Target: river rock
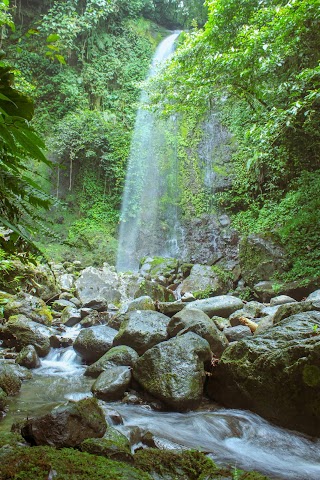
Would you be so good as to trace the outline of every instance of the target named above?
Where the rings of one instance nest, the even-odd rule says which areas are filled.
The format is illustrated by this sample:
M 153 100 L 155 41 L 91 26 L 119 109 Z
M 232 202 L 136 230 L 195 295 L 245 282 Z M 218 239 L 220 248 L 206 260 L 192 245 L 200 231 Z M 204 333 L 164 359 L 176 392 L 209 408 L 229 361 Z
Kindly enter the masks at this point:
M 316 301 L 316 302 L 320 301 L 320 289 L 318 290 L 317 290 L 308 295 L 308 298 L 307 296 L 306 301 L 310 301 L 312 302 Z
M 143 296 L 136 298 L 130 302 L 127 306 L 125 314 L 126 313 L 131 311 L 140 310 L 151 310 L 155 311 L 155 306 L 153 301 L 151 297 L 147 296 Z
M 128 389 L 131 382 L 132 374 L 130 368 L 125 366 L 109 366 L 107 370 L 103 371 L 99 376 L 94 383 L 91 388 L 92 393 L 97 397 L 105 401 L 113 401 L 120 400 L 123 396 L 126 390 Z
M 103 438 L 92 438 L 88 439 L 81 443 L 80 448 L 81 451 L 89 453 L 95 455 L 103 456 L 117 461 L 132 462 L 133 460 L 133 455 L 132 455 L 129 441 L 127 437 L 113 427 L 108 426 L 107 430 Z
M 34 346 L 32 345 L 28 345 L 21 350 L 16 359 L 15 362 L 21 366 L 25 367 L 29 369 L 32 369 L 40 367 L 40 361 L 38 355 Z
M 98 310 L 103 308 L 107 310 L 107 302 L 118 303 L 121 299 L 121 294 L 118 289 L 119 281 L 116 272 L 106 268 L 102 269 L 98 269 L 94 267 L 88 267 L 82 271 L 80 277 L 76 280 L 75 285 L 77 296 L 85 307 L 90 307 Z
M 228 328 L 226 328 L 223 332 L 230 343 L 231 342 L 235 342 L 240 340 L 248 336 L 252 336 L 252 333 L 249 327 L 244 325 L 238 325 Z
M 19 315 L 24 315 L 35 322 L 46 325 L 50 325 L 52 321 L 52 316 L 51 312 L 43 300 L 35 296 L 23 293 L 20 293 L 17 295 L 5 305 L 4 315 L 7 320 L 10 316 Z
M 242 300 L 236 297 L 229 295 L 222 295 L 218 296 L 209 298 L 188 303 L 185 308 L 188 309 L 200 309 L 210 317 L 215 316 L 219 316 L 224 318 L 228 318 L 233 312 L 242 308 L 243 304 Z
M 65 273 L 58 276 L 58 281 L 60 288 L 63 292 L 67 292 L 71 291 L 74 287 L 75 280 L 75 276 L 74 275 L 69 273 Z
M 3 345 L 7 347 L 14 347 L 19 351 L 24 347 L 30 345 L 34 346 L 39 356 L 42 357 L 46 356 L 50 350 L 50 337 L 51 333 L 50 329 L 31 320 L 23 315 L 17 315 L 11 317 L 0 330 L 0 339 L 3 340 Z
M 168 338 L 167 329 L 170 319 L 161 313 L 152 311 L 144 310 L 146 311 L 134 311 L 127 314 L 125 319 L 122 323 L 119 332 L 114 340 L 114 345 L 127 345 L 133 348 L 140 355 L 155 345 L 167 339 Z
M 15 395 L 19 393 L 22 383 L 22 377 L 14 367 L 15 366 L 1 362 L 0 365 L 0 388 L 8 395 Z
M 203 311 L 195 309 L 185 309 L 173 316 L 168 325 L 167 329 L 169 337 L 173 337 L 177 335 L 181 335 L 191 331 L 208 341 L 212 352 L 218 359 L 228 345 L 228 341 L 224 334 L 218 329 L 214 323 Z
M 86 328 L 81 330 L 74 342 L 73 347 L 78 354 L 86 361 L 89 363 L 92 363 L 96 361 L 109 350 L 110 350 L 113 345 L 114 338 L 118 332 L 110 327 L 103 325 Z
M 270 299 L 270 306 L 280 305 L 297 302 L 296 300 L 291 297 L 287 295 L 280 295 Z
M 21 429 L 21 433 L 25 440 L 34 445 L 46 445 L 53 446 L 57 448 L 71 447 L 75 447 L 81 444 L 87 438 L 102 438 L 107 428 L 103 412 L 95 398 L 90 398 L 62 405 L 55 408 L 49 413 L 42 416 L 28 419 Z
M 320 436 L 320 411 L 319 407 L 320 389 L 320 334 L 320 312 L 306 312 L 291 316 L 260 335 L 242 340 L 229 347 L 224 353 L 208 382 L 208 394 L 210 398 L 229 407 L 249 409 L 277 424 L 282 426 L 316 436 Z
M 107 312 L 99 312 L 95 310 L 89 309 L 90 313 L 83 318 L 83 316 L 82 312 L 80 312 L 81 317 L 82 319 L 80 323 L 81 327 L 86 328 L 98 325 L 102 325 L 107 324 L 112 328 L 114 328 L 114 326 L 110 324 L 109 325 L 110 318 L 110 314 Z M 82 309 L 82 311 L 85 310 L 87 309 Z
M 157 310 L 161 313 L 162 313 L 168 317 L 171 317 L 182 310 L 185 306 L 185 304 L 181 301 L 176 301 L 174 302 L 157 302 Z M 195 300 L 194 296 L 192 300 Z
M 188 292 L 190 292 L 196 297 L 199 295 L 206 295 L 207 297 L 215 295 L 219 295 L 227 293 L 232 287 L 232 278 L 225 273 L 220 267 L 197 264 L 195 264 L 192 268 L 189 276 L 182 282 L 181 289 L 181 294 L 183 295 Z
M 183 411 L 198 407 L 201 401 L 205 376 L 204 367 L 204 362 L 211 360 L 211 352 L 210 347 L 207 341 L 192 332 L 189 332 L 185 334 L 160 343 L 147 351 L 136 363 L 133 370 L 134 377 L 138 382 L 146 391 L 172 408 L 179 411 Z
M 139 271 L 141 275 L 150 278 L 163 285 L 166 286 L 170 285 L 173 281 L 178 271 L 179 266 L 179 262 L 177 259 L 168 257 L 147 257 L 141 261 Z
M 291 303 L 280 305 L 276 312 L 275 313 L 273 319 L 273 324 L 277 324 L 282 320 L 296 314 L 313 310 L 313 307 L 311 302 L 297 302 L 295 303 Z
M 61 319 L 60 318 L 61 322 L 62 323 L 66 326 L 70 327 L 74 326 L 81 321 L 81 312 L 74 305 L 70 304 L 70 305 L 65 307 L 62 312 Z
M 145 279 L 141 277 L 137 282 L 137 288 L 134 295 L 134 298 L 138 298 L 142 296 L 147 296 L 151 297 L 155 301 L 164 302 L 171 301 L 175 300 L 174 296 L 171 290 L 168 289 L 162 285 L 156 282 Z
M 121 345 L 112 348 L 107 352 L 97 361 L 91 365 L 86 368 L 85 375 L 90 376 L 96 378 L 105 370 L 111 365 L 116 366 L 124 366 L 133 367 L 135 363 L 139 357 L 138 353 L 130 347 L 125 345 Z
M 249 286 L 252 287 L 259 281 L 269 281 L 277 273 L 283 273 L 289 269 L 289 263 L 284 250 L 277 244 L 269 238 L 254 234 L 252 234 L 241 239 L 239 247 L 239 257 L 242 275 L 242 277 Z

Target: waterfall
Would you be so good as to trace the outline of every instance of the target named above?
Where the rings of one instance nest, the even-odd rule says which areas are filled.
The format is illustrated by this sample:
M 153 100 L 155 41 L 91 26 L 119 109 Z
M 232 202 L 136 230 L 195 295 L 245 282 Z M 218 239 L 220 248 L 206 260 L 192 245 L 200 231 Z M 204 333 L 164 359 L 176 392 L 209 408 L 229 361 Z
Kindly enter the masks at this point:
M 177 206 L 177 157 L 175 137 L 176 121 L 174 117 L 166 121 L 158 119 L 155 114 L 142 106 L 148 104 L 148 96 L 146 92 L 142 92 L 140 100 L 140 107 L 138 111 L 131 146 L 122 205 L 117 262 L 117 271 L 137 271 L 140 257 L 149 255 L 168 256 L 176 256 L 178 247 L 178 241 L 173 232 L 179 232 Z M 174 42 L 180 33 L 174 33 L 162 41 L 156 51 L 147 79 L 152 78 L 163 66 L 174 50 Z

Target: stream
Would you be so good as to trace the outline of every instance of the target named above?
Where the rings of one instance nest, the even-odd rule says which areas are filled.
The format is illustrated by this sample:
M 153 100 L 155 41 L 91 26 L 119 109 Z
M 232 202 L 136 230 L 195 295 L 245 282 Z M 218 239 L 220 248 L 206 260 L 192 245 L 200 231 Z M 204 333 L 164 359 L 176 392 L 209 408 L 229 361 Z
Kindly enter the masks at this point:
M 115 427 L 127 435 L 138 426 L 143 431 L 148 431 L 154 434 L 156 443 L 165 448 L 189 448 L 202 450 L 210 455 L 217 463 L 230 465 L 248 470 L 257 470 L 276 479 L 309 480 L 318 480 L 320 476 L 320 439 L 314 439 L 274 426 L 252 412 L 220 408 L 211 403 L 206 409 L 187 413 L 165 412 L 152 411 L 148 406 L 129 405 L 120 402 L 110 403 L 101 402 L 106 415 L 110 414 L 110 409 L 119 413 L 123 419 L 123 424 Z M 0 431 L 9 431 L 12 424 L 28 416 L 43 414 L 59 403 L 69 400 L 78 400 L 91 396 L 90 388 L 94 380 L 83 375 L 85 367 L 71 346 L 64 349 L 52 349 L 48 356 L 42 360 L 41 367 L 33 371 L 33 379 L 23 382 L 20 394 L 10 399 L 8 414 L 0 422 Z

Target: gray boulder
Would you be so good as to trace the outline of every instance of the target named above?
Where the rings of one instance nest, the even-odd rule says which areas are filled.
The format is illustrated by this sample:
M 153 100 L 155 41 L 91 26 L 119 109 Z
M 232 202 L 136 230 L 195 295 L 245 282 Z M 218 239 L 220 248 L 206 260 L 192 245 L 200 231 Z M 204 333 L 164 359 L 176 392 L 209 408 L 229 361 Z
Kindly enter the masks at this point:
M 50 329 L 31 320 L 23 315 L 17 315 L 11 317 L 0 330 L 0 339 L 3 340 L 3 345 L 7 347 L 15 347 L 19 352 L 24 346 L 33 345 L 40 357 L 46 356 L 50 350 L 50 339 L 51 333 Z
M 316 302 L 320 301 L 320 289 L 318 290 L 317 290 L 308 295 L 308 298 L 307 296 L 306 301 L 310 301 L 315 302 L 316 300 Z
M 52 309 L 58 312 L 61 312 L 67 307 L 75 308 L 75 306 L 70 300 L 64 299 L 58 299 L 52 303 Z
M 100 269 L 89 267 L 82 271 L 80 277 L 76 280 L 75 285 L 77 296 L 80 300 L 83 306 L 89 306 L 98 309 L 106 307 L 108 302 L 116 303 L 120 301 L 121 297 L 121 293 L 119 291 L 119 281 L 116 272 L 106 268 Z
M 107 352 L 97 361 L 91 365 L 86 368 L 85 375 L 90 376 L 96 378 L 105 370 L 111 365 L 116 366 L 126 366 L 133 367 L 135 363 L 139 357 L 138 353 L 130 347 L 125 345 L 121 345 L 112 348 Z
M 81 321 L 81 312 L 75 306 L 71 304 L 71 305 L 67 306 L 63 309 L 60 321 L 66 326 L 72 327 Z
M 313 307 L 311 302 L 294 302 L 296 303 L 291 303 L 280 305 L 276 312 L 275 313 L 273 319 L 273 324 L 277 324 L 282 320 L 296 314 L 313 310 Z
M 110 350 L 113 345 L 114 338 L 118 332 L 107 326 L 103 325 L 101 326 L 96 326 L 82 329 L 77 337 L 74 342 L 73 347 L 78 354 L 86 361 L 89 363 L 92 363 L 96 361 L 109 350 Z
M 204 367 L 204 362 L 211 360 L 211 352 L 210 347 L 207 341 L 192 332 L 188 333 L 161 343 L 148 350 L 136 363 L 133 370 L 134 377 L 138 382 L 146 391 L 172 408 L 179 411 L 183 411 L 198 407 L 201 401 L 205 376 Z
M 249 327 L 244 325 L 239 325 L 228 328 L 226 328 L 223 332 L 230 343 L 231 342 L 235 342 L 240 340 L 248 336 L 252 336 L 252 333 Z
M 183 296 L 186 292 L 190 292 L 195 296 L 207 293 L 207 296 L 219 295 L 227 293 L 233 286 L 232 277 L 225 273 L 222 268 L 216 266 L 212 266 L 197 264 L 195 264 L 192 268 L 189 276 L 182 282 L 181 293 Z
M 265 332 L 254 337 L 244 339 L 230 346 L 224 353 L 208 382 L 208 394 L 212 399 L 229 407 L 249 409 L 277 424 L 282 426 L 316 436 L 320 436 L 320 411 L 319 407 L 320 389 L 320 312 L 306 312 L 291 316 Z
M 146 311 L 134 311 L 127 314 L 125 319 L 122 323 L 119 331 L 114 340 L 114 345 L 127 345 L 133 348 L 140 355 L 155 345 L 167 339 L 168 338 L 167 329 L 170 319 L 161 313 L 152 311 L 144 310 Z
M 222 295 L 220 296 L 212 297 L 207 299 L 199 300 L 194 301 L 187 304 L 185 308 L 188 309 L 200 309 L 210 317 L 215 316 L 219 316 L 224 318 L 228 318 L 231 314 L 237 310 L 241 309 L 243 306 L 243 302 L 239 298 L 229 295 Z
M 91 391 L 96 397 L 105 401 L 113 401 L 120 400 L 123 396 L 126 390 L 128 389 L 131 382 L 132 375 L 130 367 L 124 366 L 109 366 L 109 368 L 101 373 L 92 386 Z
M 67 292 L 73 289 L 74 287 L 75 278 L 73 274 L 66 273 L 64 274 L 58 275 L 58 282 L 60 286 L 60 288 L 63 292 Z
M 103 456 L 117 461 L 129 462 L 133 462 L 133 455 L 132 455 L 129 441 L 126 436 L 114 428 L 109 426 L 103 438 L 99 439 L 95 438 L 91 438 L 84 441 L 80 446 L 81 451 L 89 453 L 95 455 Z
M 102 438 L 107 428 L 103 412 L 95 398 L 91 398 L 82 400 L 78 402 L 69 402 L 68 404 L 59 406 L 55 408 L 48 414 L 38 417 L 28 419 L 22 427 L 21 434 L 27 441 L 33 445 L 48 445 L 60 448 L 77 446 L 87 438 Z
M 40 361 L 38 355 L 34 346 L 32 345 L 28 345 L 22 349 L 16 358 L 15 362 L 21 366 L 31 369 L 40 367 Z
M 293 303 L 297 301 L 291 297 L 287 295 L 280 295 L 270 299 L 270 306 L 282 305 L 284 304 Z
M 193 332 L 208 341 L 212 352 L 216 357 L 220 357 L 225 349 L 228 345 L 228 341 L 224 334 L 218 329 L 214 323 L 203 311 L 195 309 L 185 309 L 173 316 L 168 325 L 167 329 L 169 337 L 173 337 L 179 334 L 179 336 L 188 332 Z
M 153 301 L 151 297 L 146 295 L 133 299 L 127 306 L 126 313 L 131 311 L 140 310 L 155 310 L 155 306 Z

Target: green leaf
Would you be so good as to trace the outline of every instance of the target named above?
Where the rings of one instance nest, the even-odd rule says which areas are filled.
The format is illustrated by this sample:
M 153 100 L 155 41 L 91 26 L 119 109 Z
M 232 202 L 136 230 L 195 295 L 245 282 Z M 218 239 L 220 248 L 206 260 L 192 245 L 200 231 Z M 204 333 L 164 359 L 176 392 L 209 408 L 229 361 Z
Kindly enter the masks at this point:
M 50 34 L 47 38 L 47 43 L 52 43 L 57 41 L 61 38 L 60 37 L 58 34 L 54 33 L 52 34 Z
M 44 154 L 37 145 L 33 143 L 33 142 L 25 133 L 25 131 L 22 131 L 14 126 L 10 130 L 16 141 L 25 149 L 26 153 L 30 154 L 31 157 L 35 159 L 43 162 L 51 166 L 51 162 L 46 158 Z

